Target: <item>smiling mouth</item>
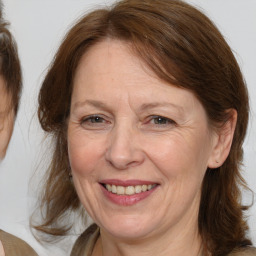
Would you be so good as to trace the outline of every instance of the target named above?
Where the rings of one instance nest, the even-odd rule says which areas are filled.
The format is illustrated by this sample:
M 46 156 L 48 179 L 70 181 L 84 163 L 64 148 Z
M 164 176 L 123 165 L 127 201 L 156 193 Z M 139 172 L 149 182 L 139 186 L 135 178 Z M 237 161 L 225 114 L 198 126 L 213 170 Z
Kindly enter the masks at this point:
M 107 191 L 113 193 L 111 194 L 122 195 L 127 195 L 129 196 L 142 193 L 148 191 L 149 191 L 156 187 L 159 184 L 152 184 L 148 185 L 144 184 L 145 185 L 128 186 L 124 186 L 109 184 L 102 184 L 102 185 Z

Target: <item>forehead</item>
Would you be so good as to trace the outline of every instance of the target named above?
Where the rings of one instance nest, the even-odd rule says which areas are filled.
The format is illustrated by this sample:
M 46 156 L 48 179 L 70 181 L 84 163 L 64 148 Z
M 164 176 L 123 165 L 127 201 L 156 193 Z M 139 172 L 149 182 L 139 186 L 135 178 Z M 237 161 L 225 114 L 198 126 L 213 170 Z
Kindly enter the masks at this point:
M 148 68 L 142 60 L 135 55 L 129 44 L 122 41 L 108 39 L 96 44 L 87 51 L 83 56 L 79 64 L 75 75 L 72 102 L 76 104 L 88 100 L 109 101 L 109 105 L 114 102 L 128 101 L 132 104 L 147 104 L 163 102 L 168 102 L 173 103 L 182 108 L 186 107 L 191 108 L 191 106 L 199 103 L 194 95 L 190 91 L 176 87 L 158 78 L 156 74 Z
M 170 84 L 160 80 L 155 73 L 150 70 L 145 64 L 134 52 L 130 44 L 123 41 L 111 39 L 105 39 L 105 40 L 95 44 L 82 56 L 75 74 L 74 81 L 75 89 L 80 86 L 85 88 L 88 90 L 98 90 L 100 86 L 102 90 L 105 85 L 112 89 L 118 90 L 118 88 L 123 90 L 125 86 L 135 90 L 142 86 L 149 86 L 154 83 L 163 85 L 166 84 L 169 88 Z M 167 86 L 163 86 L 164 89 Z
M 92 46 L 85 52 L 80 61 L 77 69 L 75 78 L 82 72 L 86 69 L 91 74 L 112 74 L 114 70 L 116 76 L 119 72 L 123 74 L 126 69 L 127 73 L 128 73 L 135 69 L 139 66 L 145 70 L 149 74 L 156 76 L 147 69 L 145 64 L 137 56 L 132 48 L 132 45 L 128 42 L 123 41 L 114 39 L 107 38 L 99 42 Z M 113 70 L 113 64 L 116 67 Z

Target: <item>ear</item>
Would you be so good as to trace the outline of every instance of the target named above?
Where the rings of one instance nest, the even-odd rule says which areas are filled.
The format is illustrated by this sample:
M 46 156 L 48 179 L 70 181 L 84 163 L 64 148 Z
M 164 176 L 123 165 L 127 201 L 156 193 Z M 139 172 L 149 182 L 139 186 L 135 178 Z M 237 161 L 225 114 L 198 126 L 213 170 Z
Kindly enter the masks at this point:
M 7 113 L 5 112 L 0 113 L 0 159 L 1 161 L 4 157 L 6 153 L 7 148 L 12 134 L 14 123 L 15 116 L 14 113 L 14 109 L 10 110 Z
M 227 158 L 229 154 L 232 143 L 235 130 L 237 121 L 237 111 L 234 109 L 230 109 L 227 111 L 229 115 L 229 119 L 219 128 L 217 128 L 213 137 L 213 148 L 208 163 L 208 167 L 213 169 L 219 167 L 224 163 Z

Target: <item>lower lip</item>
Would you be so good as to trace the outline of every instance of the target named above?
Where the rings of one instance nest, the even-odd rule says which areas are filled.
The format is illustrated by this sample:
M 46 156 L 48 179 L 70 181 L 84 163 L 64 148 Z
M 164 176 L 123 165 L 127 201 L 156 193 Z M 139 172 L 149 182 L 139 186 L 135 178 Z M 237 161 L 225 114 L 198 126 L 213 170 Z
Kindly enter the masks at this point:
M 101 185 L 101 189 L 102 189 L 104 195 L 112 202 L 118 205 L 125 206 L 129 206 L 134 205 L 139 202 L 148 197 L 155 191 L 158 186 L 155 187 L 148 191 L 132 195 L 119 195 L 112 193 L 107 190 Z

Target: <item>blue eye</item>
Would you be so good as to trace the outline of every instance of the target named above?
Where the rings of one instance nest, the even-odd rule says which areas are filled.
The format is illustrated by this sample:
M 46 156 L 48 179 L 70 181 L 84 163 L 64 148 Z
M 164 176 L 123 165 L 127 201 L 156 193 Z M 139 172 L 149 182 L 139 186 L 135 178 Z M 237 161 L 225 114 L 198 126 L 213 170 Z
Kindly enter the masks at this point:
M 154 124 L 167 124 L 168 123 L 168 119 L 160 116 L 153 118 Z
M 96 130 L 101 131 L 106 130 L 110 128 L 112 123 L 111 122 L 107 116 L 99 114 L 93 114 L 83 117 L 80 121 L 80 125 L 83 129 L 88 130 Z
M 154 124 L 159 125 L 163 125 L 174 124 L 176 123 L 172 120 L 171 119 L 160 116 L 156 116 L 151 119 L 151 120 Z
M 90 118 L 86 119 L 92 123 L 100 123 L 104 122 L 104 119 L 98 116 L 91 116 L 93 117 L 88 117 Z
M 81 124 L 82 124 L 86 125 L 85 124 L 89 125 L 100 124 L 107 122 L 106 121 L 105 119 L 97 115 L 94 116 L 94 115 L 90 116 L 89 116 L 83 119 L 82 118 Z

